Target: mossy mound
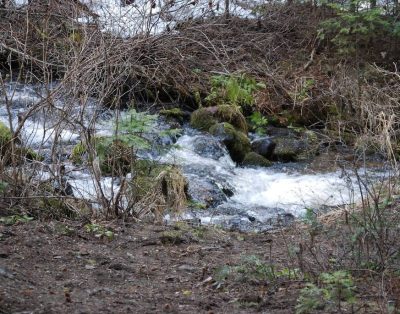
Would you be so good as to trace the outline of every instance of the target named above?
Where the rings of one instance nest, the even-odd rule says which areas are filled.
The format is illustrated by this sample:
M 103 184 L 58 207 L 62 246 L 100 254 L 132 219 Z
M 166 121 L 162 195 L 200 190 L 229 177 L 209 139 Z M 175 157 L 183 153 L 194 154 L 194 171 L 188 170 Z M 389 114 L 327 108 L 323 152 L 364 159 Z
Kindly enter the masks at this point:
M 153 161 L 147 160 L 137 160 L 133 166 L 133 178 L 131 184 L 130 196 L 136 203 L 155 187 L 155 180 L 160 173 L 168 169 L 170 165 L 161 164 Z
M 4 123 L 0 122 L 0 157 L 3 157 L 6 153 L 8 149 L 10 143 L 12 139 L 12 135 L 11 131 Z
M 216 106 L 204 108 L 201 108 L 193 112 L 191 116 L 191 123 L 192 127 L 205 131 L 209 130 L 210 127 L 217 123 L 226 122 L 232 125 L 237 129 L 247 134 L 248 130 L 247 122 L 244 116 L 241 111 L 240 107 L 231 105 L 219 105 L 221 106 Z
M 303 149 L 305 149 L 303 143 L 299 140 L 295 138 L 291 137 L 277 137 L 273 139 L 276 144 L 276 146 L 274 152 L 274 156 L 278 161 L 287 162 L 294 161 L 298 161 L 301 153 Z
M 209 129 L 209 131 L 211 134 L 220 138 L 226 146 L 231 156 L 232 160 L 239 163 L 243 161 L 247 153 L 251 152 L 251 145 L 249 140 L 246 135 L 242 132 L 237 130 L 230 124 L 226 122 L 216 124 Z
M 186 198 L 188 184 L 185 178 L 179 169 L 173 166 L 157 163 L 153 161 L 143 160 L 139 160 L 135 163 L 133 177 L 129 190 L 129 198 L 132 203 L 136 205 L 137 209 L 133 213 L 139 217 L 152 213 L 158 219 L 162 218 L 163 213 L 167 210 L 171 212 L 181 212 L 186 205 L 187 197 Z
M 217 123 L 218 122 L 216 118 L 214 117 L 215 113 L 215 111 L 211 108 L 200 108 L 192 113 L 190 123 L 192 127 L 203 131 L 208 131 L 210 127 Z
M 227 105 L 220 105 L 219 107 L 218 105 L 215 115 L 216 117 L 219 122 L 227 122 L 234 126 L 237 129 L 247 134 L 248 130 L 247 122 L 245 117 L 244 116 L 241 111 L 241 109 L 239 106 Z
M 185 114 L 180 108 L 173 108 L 171 109 L 163 109 L 159 111 L 159 115 L 166 117 L 168 119 L 174 119 L 179 122 L 182 123 L 184 120 L 186 115 Z
M 95 137 L 92 143 L 94 146 L 96 153 L 100 161 L 100 168 L 103 174 L 108 175 L 114 174 L 117 175 L 125 174 L 131 172 L 131 166 L 135 159 L 135 155 L 132 148 L 129 145 L 118 139 L 114 139 L 110 137 Z M 69 159 L 76 164 L 80 164 L 91 161 L 88 155 L 88 151 L 87 147 L 84 143 L 80 142 L 73 148 Z
M 0 157 L 5 165 L 10 165 L 11 161 L 16 162 L 19 164 L 27 160 L 30 161 L 36 160 L 37 161 L 41 161 L 45 158 L 31 149 L 19 146 L 14 146 L 14 151 L 12 151 L 11 143 L 13 139 L 12 131 L 7 127 L 4 123 L 0 122 Z
M 259 154 L 258 154 L 254 152 L 249 152 L 245 157 L 242 163 L 243 166 L 260 167 L 268 167 L 272 166 L 272 162 L 267 159 Z
M 284 137 L 285 136 L 276 137 L 272 140 L 277 144 L 274 151 L 274 156 L 277 160 L 285 162 L 306 160 L 311 158 L 317 155 L 319 151 L 319 143 L 317 135 L 312 131 L 307 130 L 298 138 L 292 136 Z

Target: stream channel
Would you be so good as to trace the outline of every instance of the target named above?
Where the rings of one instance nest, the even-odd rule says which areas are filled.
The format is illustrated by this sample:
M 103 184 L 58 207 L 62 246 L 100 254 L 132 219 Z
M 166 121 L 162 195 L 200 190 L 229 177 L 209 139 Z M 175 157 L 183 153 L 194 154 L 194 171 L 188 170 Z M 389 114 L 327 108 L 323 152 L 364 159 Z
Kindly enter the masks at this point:
M 263 168 L 239 167 L 231 159 L 228 152 L 219 139 L 208 134 L 200 132 L 185 125 L 180 137 L 157 137 L 152 140 L 166 147 L 161 154 L 156 150 L 139 151 L 139 157 L 158 160 L 163 163 L 177 164 L 181 169 L 189 184 L 188 191 L 193 203 L 206 204 L 205 209 L 192 209 L 185 212 L 180 219 L 198 219 L 203 224 L 216 224 L 226 228 L 245 231 L 262 231 L 278 225 L 286 225 L 296 218 L 304 215 L 307 209 L 325 210 L 346 204 L 352 204 L 358 201 L 360 197 L 357 181 L 354 176 L 348 175 L 341 170 L 315 172 L 307 169 L 307 165 L 300 163 L 274 163 L 273 167 Z M 57 111 L 39 110 L 27 119 L 22 130 L 21 142 L 46 158 L 36 170 L 36 180 L 44 180 L 50 177 L 50 170 L 55 161 L 50 159 L 57 124 L 61 127 L 58 137 L 57 154 L 58 162 L 65 165 L 67 179 L 76 197 L 93 200 L 96 194 L 94 182 L 88 169 L 73 165 L 68 158 L 73 146 L 81 140 L 77 127 L 73 123 L 74 117 L 89 121 L 94 116 L 98 117 L 95 130 L 96 135 L 112 135 L 114 131 L 115 112 L 98 109 L 99 105 L 94 99 L 90 100 L 83 110 L 77 104 L 67 107 L 64 99 L 55 100 L 55 106 L 68 114 L 68 118 L 60 124 L 60 115 Z M 12 100 L 11 114 L 14 127 L 18 125 L 18 115 L 25 112 L 34 104 L 41 100 L 43 91 L 41 86 L 10 83 L 7 87 L 7 97 Z M 0 98 L 0 121 L 9 126 L 9 118 L 5 104 L 5 98 L 3 94 Z M 103 177 L 102 182 L 104 189 L 110 193 L 111 189 L 118 190 L 118 181 L 108 177 Z M 365 169 L 360 172 L 368 175 L 369 179 L 385 176 L 382 170 Z M 153 128 L 161 130 L 170 127 L 161 118 Z M 165 220 L 173 219 L 166 214 Z

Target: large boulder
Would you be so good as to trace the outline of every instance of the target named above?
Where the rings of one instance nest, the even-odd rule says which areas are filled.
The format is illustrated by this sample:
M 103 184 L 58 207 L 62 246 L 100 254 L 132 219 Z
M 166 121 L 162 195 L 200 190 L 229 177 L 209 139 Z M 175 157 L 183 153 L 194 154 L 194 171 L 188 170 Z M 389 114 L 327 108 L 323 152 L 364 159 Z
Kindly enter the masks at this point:
M 268 167 L 272 166 L 272 162 L 267 159 L 259 154 L 258 154 L 254 152 L 249 152 L 245 157 L 242 163 L 243 166 L 254 167 Z
M 200 130 L 206 131 L 212 126 L 217 123 L 223 122 L 227 122 L 232 125 L 237 129 L 247 134 L 248 130 L 247 123 L 245 118 L 241 111 L 240 107 L 236 106 L 228 105 L 220 105 L 211 107 L 201 108 L 193 112 L 191 118 L 191 126 Z
M 237 130 L 229 123 L 224 122 L 216 124 L 209 129 L 209 132 L 213 135 L 221 139 L 227 148 L 233 161 L 240 163 L 243 161 L 247 153 L 251 152 L 251 145 L 249 140 L 247 136 L 242 132 Z

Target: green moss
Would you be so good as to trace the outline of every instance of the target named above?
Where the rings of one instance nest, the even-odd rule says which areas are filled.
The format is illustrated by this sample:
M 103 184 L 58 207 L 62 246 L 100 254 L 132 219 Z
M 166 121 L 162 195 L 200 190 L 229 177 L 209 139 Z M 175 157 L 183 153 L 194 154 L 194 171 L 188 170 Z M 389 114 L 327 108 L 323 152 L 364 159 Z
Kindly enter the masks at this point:
M 264 157 L 254 152 L 251 152 L 247 154 L 246 155 L 242 163 L 245 166 L 268 167 L 270 167 L 272 164 L 273 163 Z
M 234 126 L 237 129 L 245 133 L 249 132 L 248 131 L 248 128 L 246 120 L 239 106 L 229 105 L 221 105 L 217 107 L 216 116 L 219 122 L 227 122 Z
M 102 138 L 95 144 L 96 150 L 100 160 L 100 167 L 103 173 L 107 175 L 116 174 L 128 174 L 131 170 L 131 166 L 135 159 L 135 155 L 131 147 L 122 141 L 117 139 L 111 140 L 107 138 Z
M 217 123 L 217 119 L 214 116 L 214 114 L 210 108 L 200 108 L 192 113 L 190 122 L 191 126 L 197 129 L 201 130 L 206 131 L 212 126 Z
M 4 123 L 0 122 L 0 156 L 3 156 L 6 152 L 8 148 L 8 146 L 12 139 L 12 134 L 10 130 Z
M 83 162 L 83 156 L 86 152 L 86 148 L 83 144 L 82 142 L 78 142 L 73 148 L 70 156 L 70 160 L 75 164 L 82 164 Z
M 158 163 L 154 161 L 146 160 L 137 160 L 133 166 L 133 178 L 131 184 L 130 194 L 134 201 L 137 201 L 153 190 L 156 184 L 156 179 L 160 174 L 162 172 L 167 170 L 171 168 L 171 166 L 163 164 Z
M 179 108 L 173 108 L 171 109 L 163 109 L 159 111 L 159 113 L 161 116 L 165 116 L 167 118 L 172 118 L 178 120 L 179 122 L 183 122 L 184 118 L 184 114 L 182 110 Z
M 243 161 L 247 153 L 251 152 L 251 145 L 249 140 L 247 136 L 242 132 L 237 130 L 230 124 L 226 122 L 222 122 L 224 123 L 219 123 L 213 126 L 208 131 L 215 136 L 220 137 L 226 146 L 229 152 L 231 157 L 234 161 L 239 163 Z
M 127 144 L 120 140 L 109 137 L 97 137 L 93 139 L 93 144 L 100 161 L 100 168 L 104 175 L 119 174 L 125 174 L 131 171 L 131 165 L 135 159 L 134 153 L 131 147 Z M 76 144 L 72 150 L 70 157 L 71 161 L 77 164 L 82 164 L 85 160 L 84 156 L 87 152 L 87 147 L 81 142 Z
M 220 105 L 212 107 L 201 108 L 193 112 L 191 118 L 191 125 L 195 128 L 205 131 L 209 130 L 210 127 L 217 123 L 227 122 L 242 132 L 247 133 L 248 131 L 247 123 L 245 118 L 243 115 L 239 106 L 231 105 Z
M 299 154 L 301 153 L 301 149 L 299 140 L 289 137 L 279 137 L 274 139 L 274 141 L 276 145 L 274 152 L 275 157 L 280 161 L 286 162 L 293 161 L 297 161 L 299 158 Z
M 44 159 L 44 157 L 37 153 L 33 150 L 29 148 L 18 148 L 17 153 L 18 154 L 21 156 L 22 156 L 29 160 L 34 161 L 43 161 Z

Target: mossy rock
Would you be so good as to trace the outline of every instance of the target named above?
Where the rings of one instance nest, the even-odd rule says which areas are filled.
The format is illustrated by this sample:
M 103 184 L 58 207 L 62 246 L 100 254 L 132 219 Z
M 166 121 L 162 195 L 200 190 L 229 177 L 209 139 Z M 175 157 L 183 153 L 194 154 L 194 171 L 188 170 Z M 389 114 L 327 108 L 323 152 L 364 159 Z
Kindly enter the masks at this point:
M 156 179 L 159 174 L 163 171 L 167 170 L 171 167 L 165 164 L 161 164 L 154 161 L 148 160 L 137 160 L 133 166 L 133 176 L 131 190 L 131 197 L 133 197 L 135 201 L 138 201 L 154 188 Z
M 121 140 L 108 137 L 97 137 L 93 139 L 93 144 L 100 161 L 100 168 L 104 175 L 119 174 L 125 174 L 130 172 L 132 163 L 135 161 L 135 155 L 132 148 L 127 144 Z M 81 164 L 85 161 L 90 162 L 87 155 L 87 148 L 84 143 L 80 142 L 73 147 L 70 157 L 71 161 L 76 164 Z
M 4 123 L 0 122 L 0 157 L 6 165 L 10 164 L 12 159 L 11 148 L 11 142 L 13 138 L 12 132 Z M 32 160 L 41 161 L 45 158 L 34 151 L 32 149 L 18 146 L 14 146 L 14 159 L 18 164 L 23 162 L 26 160 L 34 161 Z
M 3 157 L 6 152 L 8 151 L 9 145 L 11 141 L 13 136 L 11 131 L 4 123 L 0 122 L 0 157 Z
M 140 203 L 142 207 L 147 207 L 147 212 L 152 212 L 156 220 L 160 220 L 166 211 L 173 213 L 180 213 L 186 205 L 187 199 L 188 182 L 178 168 L 170 165 L 161 164 L 151 161 L 141 160 L 135 164 L 133 176 L 128 193 L 130 201 L 134 203 Z M 142 214 L 135 212 L 134 213 L 139 219 Z M 144 212 L 140 209 L 139 212 Z
M 209 131 L 211 134 L 220 138 L 226 146 L 228 150 L 233 161 L 240 163 L 243 161 L 247 153 L 251 152 L 251 145 L 249 140 L 247 136 L 242 132 L 237 130 L 230 124 L 226 122 L 216 124 L 209 129 Z
M 244 116 L 241 111 L 240 107 L 231 105 L 222 105 L 218 106 L 209 107 L 205 108 L 201 108 L 193 112 L 191 116 L 191 123 L 192 127 L 205 131 L 209 130 L 210 127 L 217 123 L 226 122 L 232 125 L 237 129 L 247 134 L 248 131 L 247 122 Z
M 166 117 L 168 119 L 174 119 L 178 121 L 179 122 L 183 122 L 185 118 L 186 115 L 185 114 L 180 108 L 174 108 L 170 109 L 163 109 L 159 111 L 159 115 Z
M 78 164 L 78 165 L 83 163 L 83 157 L 85 153 L 86 155 L 87 150 L 85 146 L 82 142 L 78 142 L 73 148 L 69 158 L 74 164 Z
M 217 107 L 217 110 L 215 115 L 219 122 L 227 122 L 234 126 L 237 129 L 247 134 L 248 130 L 247 122 L 246 119 L 242 113 L 240 108 L 239 106 L 227 105 L 221 105 Z
M 100 159 L 100 166 L 102 173 L 108 175 L 115 174 L 119 175 L 123 174 L 124 175 L 131 172 L 131 166 L 134 162 L 136 158 L 132 148 L 129 145 L 122 141 L 117 139 L 112 140 L 108 139 L 96 143 L 96 151 Z
M 254 152 L 249 152 L 245 157 L 242 163 L 243 166 L 262 167 L 268 167 L 272 166 L 272 162 L 267 159 L 259 154 L 258 154 Z
M 214 116 L 215 112 L 210 108 L 200 108 L 192 113 L 190 123 L 192 127 L 203 131 L 208 131 L 210 127 L 217 123 L 218 122 L 216 118 Z
M 300 159 L 299 156 L 305 147 L 302 142 L 298 139 L 291 137 L 277 137 L 273 139 L 276 144 L 276 146 L 274 151 L 274 155 L 277 160 L 280 161 L 284 162 L 297 161 Z
M 291 136 L 286 137 L 282 136 L 280 137 L 276 137 L 272 140 L 277 144 L 274 151 L 274 156 L 277 160 L 285 162 L 307 160 L 317 155 L 319 151 L 319 143 L 317 135 L 312 131 L 307 130 L 298 138 Z

